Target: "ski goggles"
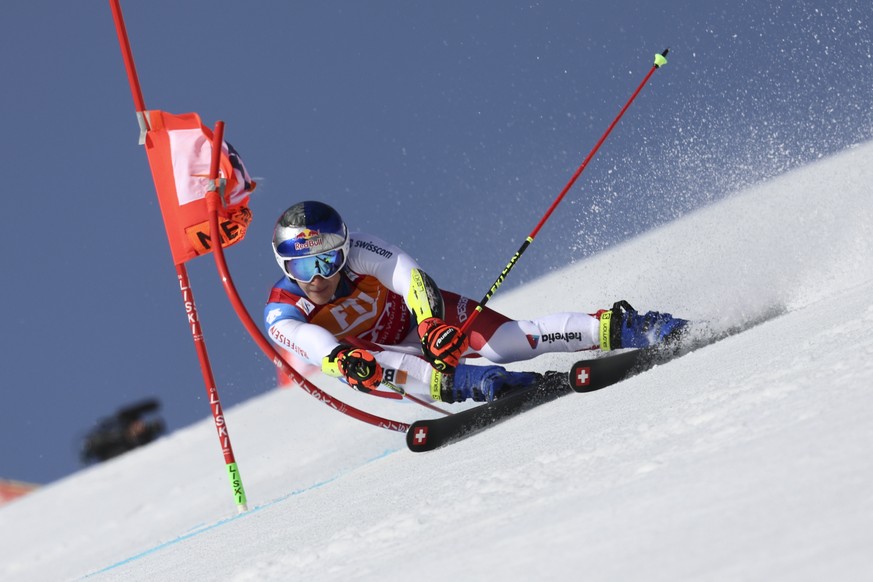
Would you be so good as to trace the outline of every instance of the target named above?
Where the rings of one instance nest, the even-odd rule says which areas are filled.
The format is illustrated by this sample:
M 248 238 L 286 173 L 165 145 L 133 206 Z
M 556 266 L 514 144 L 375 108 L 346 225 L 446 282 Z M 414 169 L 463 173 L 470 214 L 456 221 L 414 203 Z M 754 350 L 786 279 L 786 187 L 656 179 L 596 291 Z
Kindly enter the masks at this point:
M 335 275 L 343 268 L 346 261 L 344 249 L 338 248 L 321 254 L 284 260 L 284 270 L 286 275 L 297 281 L 309 283 L 317 276 L 327 279 Z

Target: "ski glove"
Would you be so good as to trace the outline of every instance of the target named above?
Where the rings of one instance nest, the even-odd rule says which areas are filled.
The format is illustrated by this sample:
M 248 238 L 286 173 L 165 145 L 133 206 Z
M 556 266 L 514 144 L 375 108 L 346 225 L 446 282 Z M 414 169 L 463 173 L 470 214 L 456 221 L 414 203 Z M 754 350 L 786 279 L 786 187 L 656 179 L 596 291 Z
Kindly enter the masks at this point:
M 322 370 L 327 374 L 337 377 L 343 377 L 352 388 L 367 393 L 375 389 L 383 379 L 383 370 L 371 352 L 360 348 L 353 348 L 346 345 L 340 344 L 327 356 L 323 359 Z
M 444 321 L 435 317 L 430 317 L 420 323 L 417 330 L 421 340 L 423 354 L 430 364 L 437 370 L 443 373 L 452 374 L 459 363 L 460 359 L 469 346 L 468 338 L 459 328 L 448 324 Z

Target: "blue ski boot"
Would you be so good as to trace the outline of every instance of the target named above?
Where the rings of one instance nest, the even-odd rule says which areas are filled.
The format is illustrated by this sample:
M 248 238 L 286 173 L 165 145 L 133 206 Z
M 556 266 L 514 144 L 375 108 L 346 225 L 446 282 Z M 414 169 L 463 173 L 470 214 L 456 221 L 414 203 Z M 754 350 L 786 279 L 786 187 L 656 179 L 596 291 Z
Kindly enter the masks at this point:
M 434 379 L 432 383 L 432 397 L 447 403 L 462 402 L 468 399 L 479 402 L 489 402 L 502 397 L 516 389 L 533 385 L 542 378 L 541 374 L 530 372 L 513 372 L 496 365 L 480 366 L 462 364 L 457 366 L 453 375 L 443 374 L 434 370 Z
M 668 344 L 679 340 L 689 321 L 673 317 L 671 314 L 652 311 L 640 315 L 627 301 L 623 300 L 615 303 L 612 309 L 601 312 L 600 317 L 600 346 L 603 351 L 624 348 L 643 348 L 658 344 Z

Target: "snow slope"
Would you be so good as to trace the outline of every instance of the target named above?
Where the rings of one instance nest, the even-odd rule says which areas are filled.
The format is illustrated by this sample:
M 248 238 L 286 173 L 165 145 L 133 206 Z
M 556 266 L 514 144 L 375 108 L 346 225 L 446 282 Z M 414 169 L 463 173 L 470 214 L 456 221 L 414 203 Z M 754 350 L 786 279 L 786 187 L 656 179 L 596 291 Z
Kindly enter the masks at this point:
M 299 390 L 274 391 L 225 412 L 252 510 L 237 517 L 210 419 L 180 431 L 147 447 L 64 479 L 0 509 L 0 580 L 299 580 L 400 579 L 627 580 L 873 580 L 873 428 L 870 424 L 873 380 L 873 144 L 869 143 L 782 176 L 514 292 L 496 296 L 493 305 L 517 317 L 563 309 L 595 310 L 623 297 L 633 304 L 730 325 L 778 306 L 786 313 L 757 327 L 603 391 L 565 397 L 440 451 L 419 455 L 407 452 L 401 434 L 371 427 L 334 412 Z M 428 412 L 414 405 L 378 402 L 339 387 L 342 399 L 405 421 Z M 535 360 L 537 370 L 569 363 L 570 355 Z

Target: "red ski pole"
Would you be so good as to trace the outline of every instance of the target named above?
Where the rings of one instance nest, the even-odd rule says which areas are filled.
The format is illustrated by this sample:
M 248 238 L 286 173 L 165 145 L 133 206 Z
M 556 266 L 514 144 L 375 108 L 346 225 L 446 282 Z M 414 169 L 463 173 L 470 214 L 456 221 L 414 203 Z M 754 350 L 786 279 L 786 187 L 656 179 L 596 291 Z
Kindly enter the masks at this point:
M 528 236 L 503 270 L 500 275 L 476 307 L 474 311 L 462 326 L 461 330 L 466 333 L 478 315 L 503 282 L 521 256 L 532 242 L 540 230 L 571 188 L 610 134 L 637 96 L 648 82 L 654 71 L 667 63 L 666 57 L 670 49 L 666 49 L 661 53 L 655 55 L 654 63 L 650 70 L 604 133 L 551 205 L 534 229 Z

